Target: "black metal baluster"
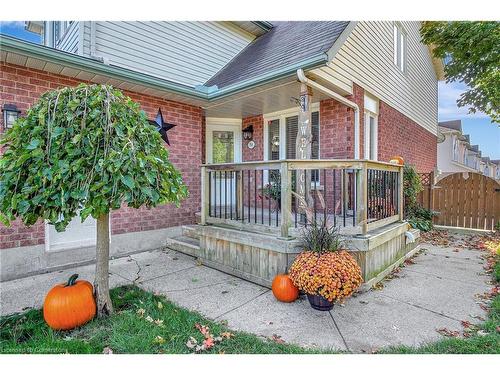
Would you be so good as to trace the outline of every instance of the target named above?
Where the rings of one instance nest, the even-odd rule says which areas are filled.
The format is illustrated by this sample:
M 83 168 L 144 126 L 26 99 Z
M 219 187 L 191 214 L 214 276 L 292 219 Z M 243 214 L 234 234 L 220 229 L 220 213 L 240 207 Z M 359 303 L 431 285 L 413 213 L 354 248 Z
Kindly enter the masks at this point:
M 356 223 L 356 212 L 357 196 L 357 192 L 356 188 L 357 188 L 356 182 L 356 178 L 357 174 L 359 171 L 355 170 L 353 172 L 353 208 L 352 206 L 353 214 L 353 227 L 355 227 Z
M 212 197 L 211 192 L 212 188 L 211 186 L 212 182 L 211 173 L 213 172 L 209 171 L 208 174 L 208 186 L 209 194 L 208 192 L 209 198 L 209 217 L 211 217 L 212 209 Z
M 295 227 L 296 229 L 298 224 L 297 221 L 297 210 L 298 212 L 297 203 L 297 199 L 295 198 L 294 197 L 292 193 L 292 198 L 295 203 L 294 215 Z M 292 176 L 294 176 L 292 181 L 295 181 L 295 186 L 297 186 L 297 170 L 295 170 L 293 171 L 294 175 Z M 290 188 L 292 190 L 293 190 L 291 186 Z M 280 178 L 281 180 L 281 176 L 280 174 Z M 293 186 L 293 183 L 292 184 Z
M 233 171 L 230 171 L 230 218 L 232 221 L 233 217 L 233 180 L 234 182 L 233 175 Z
M 234 171 L 235 183 L 235 211 L 236 221 L 239 221 L 239 203 L 240 205 L 239 198 L 239 183 L 240 185 L 239 176 L 239 171 Z
M 388 179 L 388 172 L 386 171 L 384 171 L 384 187 L 385 185 L 384 192 L 384 199 L 385 213 L 385 217 L 386 217 L 390 216 L 387 214 L 389 213 L 388 208 L 388 190 L 389 186 Z
M 336 181 L 336 169 L 333 169 L 333 208 L 334 222 L 334 226 L 338 225 L 337 224 L 336 212 L 337 194 L 336 195 L 337 190 Z
M 277 185 L 280 190 L 280 199 L 278 203 L 277 201 L 276 214 L 276 226 L 279 226 L 279 212 L 281 208 L 281 204 L 282 200 L 281 195 L 281 172 L 280 170 L 276 170 L 276 174 L 278 179 Z M 270 215 L 271 217 L 271 212 Z
M 248 190 L 247 188 L 248 196 L 248 205 L 247 209 L 248 213 L 248 222 L 249 224 L 251 220 L 250 217 L 250 196 L 251 180 L 250 175 L 251 173 L 249 169 L 248 172 L 248 180 L 247 178 L 248 184 Z
M 324 216 L 323 214 L 324 225 L 327 225 L 327 212 L 328 208 L 327 199 L 327 182 L 326 175 L 327 177 L 326 170 L 327 169 L 323 169 L 323 190 L 324 210 Z
M 269 188 L 268 190 L 269 194 L 268 201 L 269 202 L 268 207 L 268 225 L 271 226 L 272 211 L 271 210 L 271 195 L 270 193 L 272 188 L 273 188 L 271 183 L 272 179 L 272 170 L 269 170 L 268 173 L 268 184 Z
M 261 224 L 264 225 L 264 193 L 263 195 L 264 189 L 264 170 L 261 170 L 261 194 L 262 198 L 261 203 Z
M 227 171 L 224 171 L 224 204 L 225 202 L 224 209 L 224 219 L 227 219 Z
M 348 193 L 345 188 L 346 186 L 346 170 L 344 169 L 342 169 L 342 187 L 341 191 L 342 199 L 342 203 L 343 221 L 343 225 L 345 228 L 346 224 L 346 194 Z
M 257 223 L 257 170 L 254 170 L 254 223 Z
M 308 188 L 307 184 L 308 178 L 307 174 L 308 170 L 305 169 L 304 172 L 304 193 L 305 191 L 304 197 L 306 205 L 306 209 L 308 208 L 307 205 L 309 204 L 308 197 Z M 307 229 L 308 221 L 306 212 L 304 209 L 305 222 L 305 226 Z
M 315 174 L 317 173 L 314 173 L 314 192 L 313 196 L 314 214 L 314 220 L 316 224 L 317 219 L 317 215 L 316 198 L 318 193 L 317 188 L 317 177 L 320 176 Z M 313 171 L 311 171 L 311 178 L 313 175 Z
M 221 190 L 222 192 L 221 185 L 221 173 L 219 170 L 219 176 L 218 180 L 219 184 L 219 216 L 217 217 L 222 218 L 221 212 L 222 206 L 222 195 Z

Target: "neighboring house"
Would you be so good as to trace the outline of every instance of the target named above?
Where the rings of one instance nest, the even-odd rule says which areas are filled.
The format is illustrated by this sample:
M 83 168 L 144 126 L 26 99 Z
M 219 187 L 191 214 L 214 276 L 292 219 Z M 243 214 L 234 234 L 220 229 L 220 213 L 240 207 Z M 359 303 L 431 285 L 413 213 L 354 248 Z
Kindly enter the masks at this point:
M 0 105 L 15 105 L 23 114 L 43 92 L 63 86 L 74 86 L 81 82 L 107 83 L 121 89 L 141 106 L 149 118 L 154 118 L 160 107 L 167 122 L 178 125 L 169 132 L 171 160 L 182 173 L 190 192 L 189 198 L 178 208 L 168 205 L 149 210 L 124 208 L 111 213 L 111 250 L 114 255 L 163 245 L 165 238 L 180 225 L 193 223 L 200 208 L 200 165 L 205 162 L 236 162 L 257 160 L 294 159 L 298 109 L 295 100 L 301 93 L 296 71 L 301 68 L 308 78 L 326 89 L 312 89 L 313 159 L 368 159 L 386 161 L 398 154 L 422 172 L 431 172 L 437 164 L 437 82 L 443 78 L 443 62 L 432 58 L 430 49 L 420 42 L 420 22 L 156 22 L 128 22 L 52 21 L 27 23 L 27 29 L 42 35 L 44 47 L 1 35 L 1 80 Z M 82 225 L 76 218 L 66 232 L 58 233 L 42 222 L 28 229 L 16 222 L 11 228 L 0 227 L 0 242 L 3 278 L 69 263 L 88 260 L 91 253 L 81 249 L 95 244 L 95 223 L 90 219 Z M 253 128 L 252 142 L 242 139 L 242 129 Z
M 461 120 L 453 120 L 449 121 L 439 122 L 438 133 L 438 151 L 437 168 L 440 173 L 471 172 L 476 172 L 495 179 L 500 179 L 500 165 L 498 160 L 492 160 L 488 157 L 483 157 L 478 145 L 471 145 L 469 135 L 463 133 Z

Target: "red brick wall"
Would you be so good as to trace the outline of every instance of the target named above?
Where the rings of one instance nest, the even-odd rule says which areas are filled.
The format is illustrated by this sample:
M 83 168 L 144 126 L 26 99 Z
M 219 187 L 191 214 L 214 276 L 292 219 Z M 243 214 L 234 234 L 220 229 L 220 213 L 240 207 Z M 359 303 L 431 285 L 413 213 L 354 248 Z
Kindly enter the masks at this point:
M 328 99 L 320 102 L 320 158 L 325 159 L 345 159 L 354 157 L 354 111 L 350 108 L 333 99 Z M 364 91 L 359 85 L 354 85 L 354 94 L 346 98 L 357 103 L 360 109 L 360 144 L 363 145 L 363 121 Z M 361 150 L 361 158 L 363 154 Z
M 242 161 L 254 161 L 263 160 L 264 155 L 263 150 L 264 145 L 263 144 L 264 140 L 263 135 L 263 115 L 256 115 L 258 116 L 247 117 L 242 120 L 242 129 L 244 129 L 251 125 L 253 126 L 253 139 L 255 143 L 255 146 L 252 150 L 247 147 L 249 141 L 243 140 L 242 149 Z
M 157 229 L 194 222 L 195 218 L 194 214 L 200 210 L 200 179 L 199 166 L 202 162 L 202 128 L 203 116 L 201 108 L 132 92 L 124 91 L 126 95 L 141 104 L 141 108 L 146 112 L 149 118 L 154 118 L 160 106 L 165 120 L 178 125 L 168 133 L 171 146 L 167 146 L 170 153 L 170 159 L 181 172 L 190 194 L 188 198 L 182 203 L 180 209 L 172 205 L 166 205 L 151 209 L 142 208 L 137 210 L 125 207 L 112 212 L 111 219 L 112 234 Z M 0 63 L 0 107 L 5 103 L 16 104 L 23 114 L 43 92 L 64 86 L 75 86 L 82 81 L 10 64 Z M 41 222 L 30 228 L 26 228 L 20 222 L 16 221 L 8 229 L 0 224 L 0 248 L 7 248 L 39 244 L 44 244 L 44 227 Z M 0 132 L 4 131 L 2 120 L 0 120 Z
M 381 101 L 379 105 L 378 132 L 378 159 L 381 161 L 389 161 L 392 156 L 399 155 L 403 157 L 406 163 L 414 165 L 419 172 L 424 173 L 432 171 L 437 163 L 437 136 L 431 133 L 398 111 Z

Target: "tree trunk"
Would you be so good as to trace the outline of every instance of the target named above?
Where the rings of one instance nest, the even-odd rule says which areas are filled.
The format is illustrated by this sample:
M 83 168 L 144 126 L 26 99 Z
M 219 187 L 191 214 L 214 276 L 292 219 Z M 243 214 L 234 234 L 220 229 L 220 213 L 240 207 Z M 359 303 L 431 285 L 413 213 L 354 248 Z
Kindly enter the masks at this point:
M 96 268 L 94 286 L 94 292 L 97 308 L 97 317 L 109 316 L 113 311 L 112 303 L 109 292 L 109 214 L 105 214 L 97 219 L 97 232 L 96 255 Z

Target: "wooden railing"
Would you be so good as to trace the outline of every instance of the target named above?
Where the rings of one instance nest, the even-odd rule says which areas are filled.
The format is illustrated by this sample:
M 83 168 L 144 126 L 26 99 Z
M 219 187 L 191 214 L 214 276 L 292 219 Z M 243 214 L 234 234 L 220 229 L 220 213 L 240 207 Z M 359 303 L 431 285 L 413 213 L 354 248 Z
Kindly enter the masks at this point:
M 204 164 L 201 169 L 202 193 L 201 224 L 223 224 L 252 231 L 276 233 L 285 238 L 296 234 L 297 230 L 315 221 L 325 222 L 329 225 L 339 226 L 355 234 L 365 234 L 376 228 L 403 219 L 402 178 L 402 167 L 392 164 L 363 160 L 280 160 L 237 163 L 233 164 Z

